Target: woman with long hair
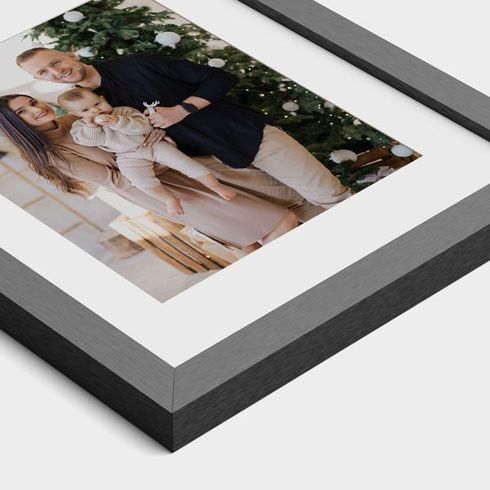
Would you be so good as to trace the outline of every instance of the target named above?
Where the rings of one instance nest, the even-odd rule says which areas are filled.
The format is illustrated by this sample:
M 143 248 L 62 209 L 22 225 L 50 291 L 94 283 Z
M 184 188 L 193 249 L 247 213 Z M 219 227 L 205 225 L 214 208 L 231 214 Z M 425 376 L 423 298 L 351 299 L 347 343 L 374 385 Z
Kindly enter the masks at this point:
M 165 204 L 138 190 L 120 174 L 112 154 L 95 147 L 87 147 L 76 144 L 70 134 L 70 127 L 77 118 L 68 114 L 57 117 L 51 105 L 26 95 L 12 94 L 0 97 L 0 129 L 18 150 L 20 154 L 32 170 L 64 192 L 73 194 L 88 195 L 94 187 L 103 186 L 108 187 L 140 206 L 157 213 L 174 222 L 192 226 L 204 234 L 247 253 L 287 232 L 297 226 L 298 220 L 295 214 L 286 208 L 239 190 L 236 198 L 231 201 L 225 201 L 197 182 L 174 170 L 163 166 L 157 167 L 156 174 L 163 184 L 171 189 L 182 202 L 185 213 L 179 216 L 168 214 Z

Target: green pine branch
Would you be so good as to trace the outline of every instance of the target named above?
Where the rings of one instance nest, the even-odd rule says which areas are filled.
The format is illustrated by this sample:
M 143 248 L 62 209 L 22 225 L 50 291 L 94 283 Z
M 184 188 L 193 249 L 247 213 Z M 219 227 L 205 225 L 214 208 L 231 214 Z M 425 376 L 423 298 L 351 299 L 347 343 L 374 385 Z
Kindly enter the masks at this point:
M 66 22 L 61 15 L 32 29 L 28 35 L 33 41 L 44 41 L 47 36 L 51 41 L 50 46 L 65 51 L 76 51 L 85 47 L 91 47 L 96 55 L 83 60 L 88 63 L 97 60 L 108 59 L 124 54 L 143 52 L 155 52 L 178 58 L 186 58 L 197 63 L 206 64 L 210 58 L 222 58 L 226 63 L 224 69 L 238 76 L 241 82 L 232 90 L 231 95 L 239 102 L 265 114 L 272 123 L 281 127 L 301 143 L 346 184 L 358 191 L 367 185 L 356 182 L 367 170 L 353 169 L 350 163 L 334 164 L 328 156 L 334 149 L 349 149 L 358 153 L 380 146 L 393 144 L 392 138 L 358 120 L 352 115 L 337 107 L 332 109 L 324 106 L 324 100 L 318 96 L 233 47 L 227 46 L 221 49 L 211 49 L 207 43 L 217 39 L 211 34 L 190 23 L 179 25 L 175 23 L 172 13 L 168 11 L 154 12 L 145 6 L 121 8 L 122 0 L 93 0 L 75 9 L 86 16 L 79 22 Z M 175 47 L 165 47 L 155 42 L 155 34 L 162 31 L 177 32 L 182 39 Z M 299 109 L 293 113 L 283 110 L 283 104 L 291 101 L 299 104 Z

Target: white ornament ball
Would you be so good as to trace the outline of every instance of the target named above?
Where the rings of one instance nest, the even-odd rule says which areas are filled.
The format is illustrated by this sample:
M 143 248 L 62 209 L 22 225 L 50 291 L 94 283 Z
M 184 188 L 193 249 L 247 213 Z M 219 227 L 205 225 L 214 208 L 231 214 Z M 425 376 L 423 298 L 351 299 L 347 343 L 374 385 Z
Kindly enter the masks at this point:
M 403 158 L 409 157 L 413 154 L 413 150 L 403 145 L 399 144 L 395 145 L 391 148 L 391 153 L 396 156 L 401 157 L 405 157 Z
M 330 155 L 330 159 L 335 163 L 342 163 L 348 161 L 356 161 L 358 157 L 356 153 L 350 150 L 344 149 L 340 149 L 342 150 L 337 150 L 333 151 Z
M 77 54 L 81 57 L 88 58 L 92 57 L 96 55 L 96 51 L 91 47 L 87 46 L 87 47 L 80 48 L 80 49 L 76 51 L 76 55 Z
M 296 102 L 290 101 L 283 104 L 282 107 L 285 111 L 291 112 L 295 112 L 299 110 L 300 107 Z
M 380 166 L 378 169 L 377 174 L 380 179 L 385 177 L 395 172 L 395 169 L 389 166 Z
M 323 104 L 325 108 L 332 110 L 333 109 L 336 107 L 333 103 L 327 100 L 325 100 L 324 104 Z
M 85 18 L 85 16 L 82 12 L 76 11 L 68 11 L 70 12 L 66 12 L 63 16 L 63 19 L 68 22 L 72 22 L 75 23 L 80 21 Z
M 123 55 L 125 54 L 125 50 L 122 48 L 118 48 L 117 47 L 116 52 L 119 55 Z
M 363 124 L 362 121 L 356 118 L 356 119 L 353 120 L 353 125 L 361 125 Z
M 164 32 L 160 32 L 156 35 L 155 40 L 157 42 L 163 46 L 175 46 L 181 40 L 181 36 L 178 34 L 174 32 L 168 31 L 162 31 Z
M 396 171 L 392 167 L 386 166 L 380 166 L 376 173 L 371 173 L 364 176 L 357 180 L 357 183 L 362 184 L 373 183 L 378 181 L 386 177 Z
M 379 177 L 376 173 L 373 173 L 365 175 L 363 177 L 359 178 L 356 182 L 359 184 L 365 184 L 377 182 L 377 181 L 381 179 Z
M 221 68 L 225 66 L 226 62 L 226 61 L 220 58 L 213 58 L 208 60 L 208 65 L 215 68 Z

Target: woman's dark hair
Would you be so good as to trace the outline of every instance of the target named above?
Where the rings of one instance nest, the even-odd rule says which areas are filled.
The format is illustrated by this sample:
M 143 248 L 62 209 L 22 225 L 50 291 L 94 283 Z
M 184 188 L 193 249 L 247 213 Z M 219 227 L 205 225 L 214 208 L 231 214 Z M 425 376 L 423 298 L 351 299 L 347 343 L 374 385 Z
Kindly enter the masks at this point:
M 0 129 L 5 135 L 15 146 L 18 150 L 31 169 L 39 175 L 52 183 L 59 189 L 65 192 L 73 194 L 86 194 L 87 190 L 83 183 L 64 174 L 54 163 L 56 160 L 68 163 L 57 148 L 48 139 L 24 122 L 9 106 L 9 102 L 18 97 L 26 97 L 31 100 L 35 100 L 30 96 L 18 94 L 12 94 L 0 97 Z

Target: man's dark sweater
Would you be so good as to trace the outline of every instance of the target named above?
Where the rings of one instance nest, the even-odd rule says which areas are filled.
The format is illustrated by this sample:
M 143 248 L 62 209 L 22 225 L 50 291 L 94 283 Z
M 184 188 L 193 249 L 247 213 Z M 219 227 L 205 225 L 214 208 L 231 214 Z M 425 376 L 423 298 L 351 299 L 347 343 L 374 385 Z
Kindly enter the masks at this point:
M 235 168 L 245 168 L 253 161 L 263 138 L 263 130 L 266 123 L 265 117 L 259 113 L 235 103 L 225 95 L 238 83 L 238 78 L 222 70 L 196 64 L 186 60 L 173 59 L 159 54 L 133 54 L 105 61 L 97 61 L 93 65 L 102 77 L 101 85 L 95 92 L 104 96 L 112 106 L 129 106 L 144 112 L 143 102 L 160 101 L 160 106 L 167 107 L 175 106 L 191 96 L 196 96 L 210 101 L 211 105 L 187 117 L 180 122 L 166 129 L 167 134 L 177 142 L 180 149 L 190 155 L 214 155 L 228 165 Z

